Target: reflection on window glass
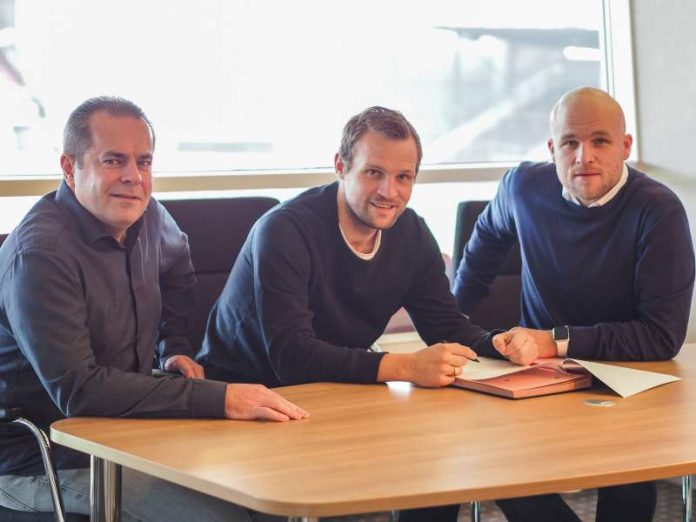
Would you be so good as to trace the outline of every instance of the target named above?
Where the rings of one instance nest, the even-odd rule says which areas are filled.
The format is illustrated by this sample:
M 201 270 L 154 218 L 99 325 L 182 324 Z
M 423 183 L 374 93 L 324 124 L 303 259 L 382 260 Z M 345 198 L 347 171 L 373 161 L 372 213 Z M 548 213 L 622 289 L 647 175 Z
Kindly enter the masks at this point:
M 354 0 L 345 4 L 328 0 L 201 0 L 193 2 L 70 0 L 39 2 L 35 0 L 0 0 L 0 153 L 3 157 L 0 175 L 56 173 L 62 127 L 68 114 L 83 98 L 114 93 L 134 100 L 151 116 L 159 136 L 155 168 L 159 171 L 301 168 L 330 166 L 345 120 L 368 105 L 382 104 L 402 111 L 422 134 L 426 163 L 488 162 L 546 157 L 547 113 L 562 92 L 580 85 L 600 86 L 602 56 L 600 52 L 601 1 L 573 2 L 569 0 L 487 0 L 429 0 L 425 2 Z

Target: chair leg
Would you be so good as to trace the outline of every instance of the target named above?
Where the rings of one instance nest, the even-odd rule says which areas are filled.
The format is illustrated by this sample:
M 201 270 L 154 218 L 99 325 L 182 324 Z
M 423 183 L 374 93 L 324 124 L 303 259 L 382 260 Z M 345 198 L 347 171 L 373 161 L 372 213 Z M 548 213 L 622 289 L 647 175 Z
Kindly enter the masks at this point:
M 397 510 L 390 510 L 388 514 L 388 522 L 398 522 L 399 516 L 399 511 Z
M 480 502 L 476 501 L 472 501 L 474 502 L 471 502 L 471 521 L 474 522 L 480 522 Z
M 691 522 L 692 514 L 692 475 L 687 475 L 682 477 L 682 493 L 684 509 L 684 522 Z
M 11 422 L 21 424 L 30 430 L 38 442 L 47 478 L 54 507 L 55 516 L 57 522 L 65 522 L 65 515 L 63 502 L 60 490 L 53 460 L 50 450 L 50 442 L 46 434 L 33 423 L 21 417 L 19 417 Z

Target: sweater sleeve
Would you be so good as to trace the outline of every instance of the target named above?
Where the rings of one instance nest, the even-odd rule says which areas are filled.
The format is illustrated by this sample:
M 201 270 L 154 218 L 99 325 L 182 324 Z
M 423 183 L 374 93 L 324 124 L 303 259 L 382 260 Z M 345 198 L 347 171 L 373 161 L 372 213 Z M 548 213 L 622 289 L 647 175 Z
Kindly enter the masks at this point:
M 636 317 L 624 322 L 606 322 L 588 326 L 571 326 L 568 357 L 607 360 L 642 361 L 670 359 L 678 353 L 686 335 L 694 282 L 694 253 L 687 219 L 683 206 L 675 197 L 673 202 L 658 201 L 642 220 L 637 247 L 637 261 L 634 269 L 635 307 Z
M 459 310 L 468 315 L 473 312 L 480 300 L 489 295 L 489 288 L 516 239 L 516 235 L 511 207 L 512 203 L 512 179 L 516 170 L 512 170 L 506 174 L 498 189 L 496 196 L 486 207 L 478 218 L 471 236 L 464 249 L 460 265 L 457 269 L 453 286 L 453 290 Z
M 263 343 L 272 369 L 279 381 L 284 384 L 293 384 L 322 381 L 339 382 L 372 383 L 377 381 L 378 368 L 383 354 L 370 352 L 366 349 L 336 345 L 319 339 L 315 333 L 312 321 L 315 314 L 310 307 L 310 286 L 317 275 L 312 265 L 311 248 L 299 226 L 283 212 L 278 212 L 258 224 L 252 240 L 253 276 L 257 321 L 261 329 Z
M 499 357 L 491 343 L 491 334 L 477 326 L 471 324 L 466 316 L 460 313 L 449 287 L 449 282 L 445 273 L 444 261 L 434 238 L 423 221 L 419 219 L 420 227 L 418 235 L 421 269 L 406 297 L 404 305 L 422 339 L 429 345 L 444 341 L 455 342 L 468 346 L 481 355 Z

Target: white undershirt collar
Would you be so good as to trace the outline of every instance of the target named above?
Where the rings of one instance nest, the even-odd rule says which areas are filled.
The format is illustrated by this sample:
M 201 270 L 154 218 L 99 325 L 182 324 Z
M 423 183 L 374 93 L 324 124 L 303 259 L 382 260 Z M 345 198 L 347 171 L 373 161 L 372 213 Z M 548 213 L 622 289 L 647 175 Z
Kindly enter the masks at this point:
M 380 228 L 377 233 L 372 251 L 368 253 L 362 253 L 354 249 L 347 238 L 339 222 L 339 229 L 342 237 L 346 244 L 353 253 L 358 257 L 363 260 L 372 260 L 377 253 L 381 243 L 382 230 Z

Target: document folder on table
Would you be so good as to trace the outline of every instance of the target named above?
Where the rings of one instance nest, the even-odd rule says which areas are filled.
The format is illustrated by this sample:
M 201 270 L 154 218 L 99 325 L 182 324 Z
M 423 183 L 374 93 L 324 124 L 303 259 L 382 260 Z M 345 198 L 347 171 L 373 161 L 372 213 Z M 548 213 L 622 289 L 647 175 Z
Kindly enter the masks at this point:
M 460 376 L 455 379 L 454 385 L 460 387 L 477 391 L 514 399 L 526 398 L 572 391 L 588 388 L 592 385 L 592 376 L 588 373 L 572 373 L 553 366 L 538 365 L 529 367 L 525 367 L 515 372 L 488 378 L 471 379 L 464 375 Z
M 572 391 L 590 387 L 594 376 L 618 394 L 625 398 L 635 394 L 680 379 L 671 375 L 576 359 L 540 359 L 529 366 L 518 366 L 508 361 L 479 357 L 481 364 L 468 364 L 464 366 L 462 374 L 455 379 L 454 385 L 460 387 L 515 399 Z

